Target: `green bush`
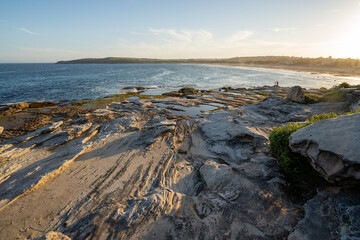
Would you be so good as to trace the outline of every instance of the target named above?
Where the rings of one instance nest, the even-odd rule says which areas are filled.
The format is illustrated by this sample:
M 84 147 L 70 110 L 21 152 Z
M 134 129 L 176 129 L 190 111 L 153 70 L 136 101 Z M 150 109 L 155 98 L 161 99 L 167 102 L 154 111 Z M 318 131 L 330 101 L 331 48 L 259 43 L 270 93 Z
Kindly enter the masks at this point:
M 355 87 L 346 82 L 344 82 L 340 84 L 339 83 L 338 88 L 350 88 Z
M 330 91 L 321 98 L 320 101 L 325 102 L 342 102 L 346 100 L 345 93 L 344 93 L 337 89 L 335 91 L 335 89 L 331 91 Z
M 289 146 L 289 136 L 294 132 L 302 128 L 319 121 L 340 116 L 359 112 L 359 110 L 354 111 L 339 115 L 333 112 L 325 114 L 314 115 L 304 123 L 288 123 L 288 125 L 274 128 L 270 134 L 269 137 L 272 154 L 277 160 L 280 168 L 288 180 L 293 186 L 296 189 L 305 194 L 309 194 L 315 191 L 317 187 L 324 185 L 326 183 L 317 171 L 316 172 L 310 164 L 308 159 L 300 154 L 292 152 Z
M 320 100 L 322 96 L 318 94 L 306 93 L 304 94 L 305 98 L 305 103 L 307 104 L 316 103 L 320 102 Z

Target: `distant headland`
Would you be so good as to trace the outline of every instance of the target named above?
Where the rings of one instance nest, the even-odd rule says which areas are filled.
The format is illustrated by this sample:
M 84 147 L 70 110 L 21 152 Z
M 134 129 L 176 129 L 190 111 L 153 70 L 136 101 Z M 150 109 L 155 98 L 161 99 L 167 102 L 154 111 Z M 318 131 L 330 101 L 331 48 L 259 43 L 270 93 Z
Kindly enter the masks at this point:
M 58 61 L 57 64 L 210 64 L 235 66 L 256 67 L 264 68 L 285 69 L 299 71 L 306 71 L 316 73 L 325 73 L 334 74 L 340 76 L 360 76 L 360 59 L 344 58 L 332 58 L 331 56 L 327 58 L 320 57 L 316 58 L 293 57 L 287 56 L 258 56 L 254 57 L 245 57 L 223 58 L 209 58 L 187 59 L 166 59 L 144 58 L 113 57 L 101 58 L 88 58 L 65 61 Z

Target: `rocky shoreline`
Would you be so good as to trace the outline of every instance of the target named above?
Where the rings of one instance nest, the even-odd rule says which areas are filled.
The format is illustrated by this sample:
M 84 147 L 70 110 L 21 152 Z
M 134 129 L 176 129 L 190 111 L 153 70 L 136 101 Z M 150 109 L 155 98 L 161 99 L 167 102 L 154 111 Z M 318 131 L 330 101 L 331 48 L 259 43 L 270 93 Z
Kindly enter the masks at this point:
M 23 239 L 61 237 L 75 239 L 338 239 L 360 239 L 360 190 L 357 185 L 332 186 L 317 190 L 315 195 L 307 199 L 294 195 L 270 150 L 268 136 L 272 129 L 293 122 L 303 122 L 315 114 L 347 111 L 358 104 L 357 89 L 341 89 L 328 92 L 321 90 L 297 90 L 293 95 L 299 103 L 285 99 L 291 88 L 265 86 L 260 88 L 248 89 L 223 88 L 215 91 L 204 91 L 188 88 L 158 96 L 143 95 L 133 90 L 101 99 L 53 103 L 26 103 L 0 107 L 0 126 L 4 127 L 0 137 L 0 235 L 5 239 Z M 337 97 L 339 91 L 347 102 L 317 101 L 330 95 Z

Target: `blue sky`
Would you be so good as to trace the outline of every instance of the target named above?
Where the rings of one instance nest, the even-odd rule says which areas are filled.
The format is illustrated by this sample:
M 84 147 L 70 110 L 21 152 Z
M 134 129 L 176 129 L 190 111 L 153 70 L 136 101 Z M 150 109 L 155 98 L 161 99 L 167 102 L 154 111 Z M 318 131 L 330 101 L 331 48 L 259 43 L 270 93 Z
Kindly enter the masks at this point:
M 163 1 L 157 0 L 150 1 L 140 0 L 96 0 L 64 0 L 60 1 L 50 0 L 0 0 L 0 62 L 51 62 L 88 57 L 106 57 L 110 56 L 125 57 L 170 58 L 222 58 L 240 56 L 283 55 L 313 57 L 324 56 L 360 58 L 360 0 L 260 0 L 246 1 L 224 0 L 220 1 L 204 0 Z

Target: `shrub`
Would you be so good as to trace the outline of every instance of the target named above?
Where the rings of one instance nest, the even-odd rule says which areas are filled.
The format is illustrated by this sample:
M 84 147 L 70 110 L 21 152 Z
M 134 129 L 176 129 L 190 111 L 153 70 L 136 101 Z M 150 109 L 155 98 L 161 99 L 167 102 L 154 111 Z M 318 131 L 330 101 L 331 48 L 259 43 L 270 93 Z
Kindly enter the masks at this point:
M 338 88 L 352 88 L 353 86 L 346 82 L 344 82 L 340 84 L 339 83 Z
M 300 154 L 292 152 L 289 146 L 289 136 L 294 132 L 301 128 L 305 127 L 316 122 L 326 119 L 333 118 L 340 116 L 359 112 L 359 108 L 358 110 L 339 115 L 333 112 L 324 114 L 314 115 L 304 123 L 288 123 L 288 125 L 274 128 L 269 137 L 272 154 L 277 160 L 280 168 L 285 176 L 295 189 L 299 190 L 303 194 L 307 195 L 313 193 L 317 187 L 327 184 L 317 171 L 311 166 L 308 159 Z
M 309 93 L 306 93 L 304 94 L 305 98 L 305 102 L 306 104 L 317 103 L 321 101 L 319 100 L 323 97 L 321 95 Z
M 342 102 L 346 100 L 345 93 L 341 92 L 339 89 L 333 90 L 323 96 L 320 100 L 320 101 L 325 102 Z

